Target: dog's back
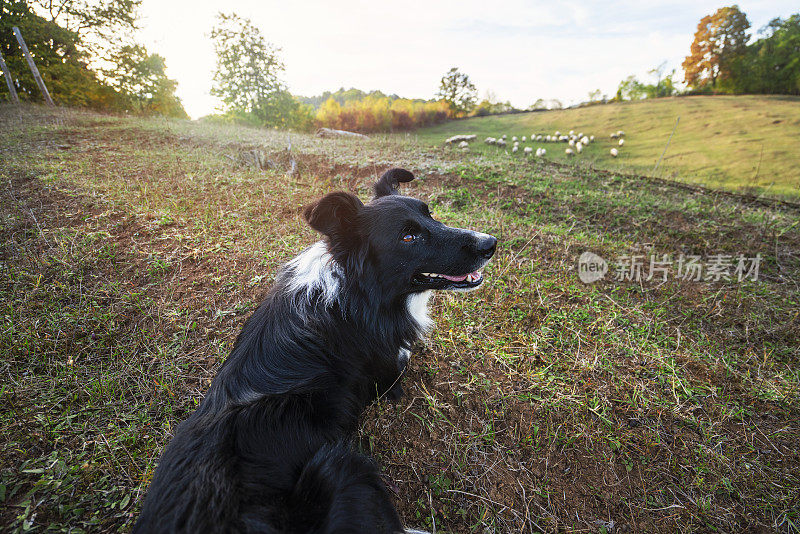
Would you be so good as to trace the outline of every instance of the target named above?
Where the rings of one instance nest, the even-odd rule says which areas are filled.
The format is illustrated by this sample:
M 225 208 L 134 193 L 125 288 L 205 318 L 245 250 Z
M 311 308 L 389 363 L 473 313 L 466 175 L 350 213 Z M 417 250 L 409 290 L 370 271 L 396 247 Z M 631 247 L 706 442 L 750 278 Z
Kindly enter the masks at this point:
M 360 412 L 377 383 L 389 383 L 398 377 L 397 363 L 387 355 L 390 348 L 357 341 L 352 328 L 335 305 L 306 314 L 303 305 L 324 297 L 322 289 L 292 288 L 291 273 L 284 272 L 267 298 L 244 327 L 231 354 L 216 377 L 200 407 L 176 429 L 175 436 L 164 451 L 134 532 L 378 532 L 394 533 L 403 531 L 399 518 L 389 500 L 375 464 L 352 450 L 349 439 L 355 430 Z M 351 524 L 355 517 L 364 522 L 365 530 Z M 337 354 L 350 354 L 351 360 L 344 363 Z

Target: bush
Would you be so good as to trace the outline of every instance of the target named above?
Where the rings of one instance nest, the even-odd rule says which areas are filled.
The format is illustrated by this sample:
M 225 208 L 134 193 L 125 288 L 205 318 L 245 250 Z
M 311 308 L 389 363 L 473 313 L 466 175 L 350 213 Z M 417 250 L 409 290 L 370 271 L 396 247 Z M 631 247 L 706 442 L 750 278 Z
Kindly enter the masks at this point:
M 393 99 L 377 96 L 367 96 L 360 100 L 351 100 L 342 105 L 331 97 L 322 104 L 316 114 L 315 123 L 318 127 L 325 127 L 365 133 L 403 131 L 443 122 L 454 116 L 446 101 L 424 102 L 407 99 Z

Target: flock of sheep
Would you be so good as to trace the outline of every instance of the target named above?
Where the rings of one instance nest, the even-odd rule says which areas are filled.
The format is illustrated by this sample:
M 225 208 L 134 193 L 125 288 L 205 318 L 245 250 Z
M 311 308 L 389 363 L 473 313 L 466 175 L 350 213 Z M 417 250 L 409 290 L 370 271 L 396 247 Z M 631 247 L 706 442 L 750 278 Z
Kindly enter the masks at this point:
M 595 135 L 586 135 L 582 132 L 571 131 L 567 134 L 562 134 L 559 130 L 552 134 L 532 134 L 529 138 L 525 136 L 519 138 L 514 135 L 511 139 L 511 153 L 519 152 L 521 143 L 558 143 L 563 142 L 569 145 L 565 150 L 566 156 L 574 156 L 581 153 L 591 143 L 595 141 Z M 449 138 L 444 142 L 449 145 L 455 145 L 464 152 L 469 152 L 469 144 L 477 139 L 477 135 L 457 135 Z M 504 149 L 510 144 L 505 134 L 498 138 L 488 137 L 484 140 L 484 144 L 495 146 Z M 527 155 L 533 154 L 537 157 L 544 157 L 547 153 L 547 149 L 542 147 L 536 148 L 534 154 L 534 147 L 528 146 L 522 146 L 522 152 Z M 610 135 L 611 140 L 617 140 L 617 145 L 621 148 L 625 143 L 625 131 L 619 130 Z M 610 149 L 611 156 L 616 158 L 619 154 L 619 148 L 615 147 Z

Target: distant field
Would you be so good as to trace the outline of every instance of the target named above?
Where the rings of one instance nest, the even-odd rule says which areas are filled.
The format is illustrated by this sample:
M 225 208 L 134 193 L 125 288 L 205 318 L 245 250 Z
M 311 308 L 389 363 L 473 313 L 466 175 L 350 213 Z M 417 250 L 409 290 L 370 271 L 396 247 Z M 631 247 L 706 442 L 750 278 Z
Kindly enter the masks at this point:
M 595 106 L 577 109 L 477 118 L 451 122 L 418 131 L 419 140 L 425 143 L 440 144 L 449 136 L 462 133 L 479 135 L 479 143 L 473 143 L 473 150 L 499 150 L 482 142 L 486 136 L 529 136 L 533 133 L 567 132 L 572 129 L 597 136 L 597 141 L 574 160 L 591 163 L 598 168 L 654 175 L 653 169 L 679 116 L 680 121 L 663 161 L 655 175 L 710 187 L 776 196 L 800 197 L 800 98 L 785 96 L 714 96 L 710 97 L 683 97 Z M 616 160 L 608 152 L 617 142 L 609 138 L 610 133 L 621 129 L 627 133 L 626 144 Z M 525 144 L 529 146 L 548 148 L 547 158 L 564 161 L 566 144 Z

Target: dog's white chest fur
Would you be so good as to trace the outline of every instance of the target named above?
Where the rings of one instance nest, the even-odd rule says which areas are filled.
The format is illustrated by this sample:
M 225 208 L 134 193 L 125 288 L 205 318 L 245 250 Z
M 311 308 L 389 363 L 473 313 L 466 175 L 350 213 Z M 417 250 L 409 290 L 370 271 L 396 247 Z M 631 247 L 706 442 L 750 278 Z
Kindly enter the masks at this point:
M 428 303 L 432 293 L 431 289 L 426 291 L 411 294 L 407 299 L 407 308 L 409 313 L 419 326 L 421 331 L 425 332 L 429 330 L 432 325 L 432 321 L 428 314 Z

